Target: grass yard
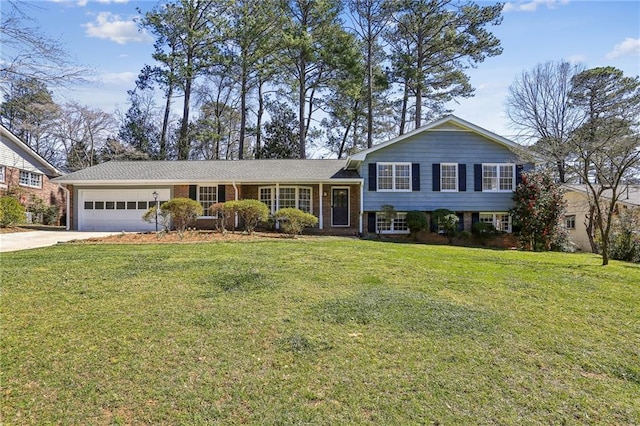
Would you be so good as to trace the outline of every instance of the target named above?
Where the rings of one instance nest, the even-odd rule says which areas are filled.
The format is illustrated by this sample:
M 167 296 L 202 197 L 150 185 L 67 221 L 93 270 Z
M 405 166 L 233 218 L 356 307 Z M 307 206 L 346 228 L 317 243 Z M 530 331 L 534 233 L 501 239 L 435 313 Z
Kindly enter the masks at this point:
M 334 238 L 169 245 L 73 244 L 2 254 L 1 336 L 0 381 L 4 424 L 349 424 L 640 424 L 640 266 L 613 261 L 605 268 L 597 256 L 538 253 L 390 243 Z

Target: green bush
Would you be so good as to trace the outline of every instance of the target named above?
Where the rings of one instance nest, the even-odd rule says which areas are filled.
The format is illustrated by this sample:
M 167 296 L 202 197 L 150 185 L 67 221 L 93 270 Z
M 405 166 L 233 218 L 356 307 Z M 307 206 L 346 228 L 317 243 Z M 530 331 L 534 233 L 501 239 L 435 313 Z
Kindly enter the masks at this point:
M 640 263 L 640 211 L 628 210 L 622 210 L 618 216 L 614 220 L 611 232 L 609 238 L 609 256 L 613 259 L 631 262 Z
M 11 226 L 25 222 L 25 209 L 19 202 L 16 198 L 9 196 L 0 197 L 0 226 L 3 227 Z
M 224 210 L 231 215 L 237 213 L 243 221 L 246 233 L 251 234 L 257 226 L 262 220 L 267 220 L 269 215 L 269 209 L 266 204 L 258 200 L 250 199 L 244 199 L 246 200 L 228 201 L 225 203 Z
M 458 216 L 453 212 L 447 209 L 438 209 L 433 212 L 432 217 L 433 223 L 437 225 L 443 229 L 445 235 L 447 236 L 449 243 L 451 243 L 456 234 L 458 224 L 459 220 Z
M 493 224 L 484 222 L 477 222 L 472 225 L 472 233 L 478 240 L 482 245 L 485 245 L 489 239 L 498 234 L 498 232 L 495 228 Z
M 318 222 L 318 218 L 310 213 L 307 213 L 295 208 L 284 208 L 279 210 L 275 213 L 274 218 L 279 221 L 284 232 L 290 235 L 297 235 L 301 234 L 304 228 L 315 226 Z
M 418 232 L 427 229 L 428 223 L 427 217 L 425 213 L 421 211 L 409 211 L 406 215 L 406 223 L 410 230 L 412 237 L 416 238 Z
M 188 225 L 194 222 L 197 218 L 203 214 L 203 208 L 200 203 L 192 199 L 179 197 L 180 198 L 174 198 L 161 204 L 160 209 L 160 213 L 165 217 L 169 218 L 175 230 L 182 236 Z

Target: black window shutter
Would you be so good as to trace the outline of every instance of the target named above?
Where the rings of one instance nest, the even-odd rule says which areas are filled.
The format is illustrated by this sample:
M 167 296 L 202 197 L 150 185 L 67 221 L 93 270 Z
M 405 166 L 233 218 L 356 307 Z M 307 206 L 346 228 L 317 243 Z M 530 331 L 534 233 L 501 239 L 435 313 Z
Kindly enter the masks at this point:
M 433 164 L 432 165 L 432 190 L 435 192 L 440 191 L 441 187 L 440 186 L 440 165 L 439 163 L 435 163 Z
M 418 163 L 412 163 L 412 191 L 420 191 L 420 164 Z
M 522 183 L 522 175 L 524 166 L 522 165 L 516 165 L 516 186 Z
M 456 214 L 458 218 L 457 231 L 461 232 L 464 231 L 464 213 L 456 213 Z
M 369 166 L 369 191 L 377 191 L 377 163 L 370 163 Z
M 189 198 L 193 200 L 197 200 L 197 185 L 189 185 Z
M 369 233 L 376 233 L 376 213 L 372 212 L 368 213 L 368 228 L 367 228 Z
M 474 190 L 477 191 L 482 191 L 482 164 L 474 164 Z
M 479 222 L 480 220 L 479 216 L 479 212 L 473 212 L 472 215 L 472 225 Z
M 466 164 L 458 164 L 458 190 L 462 192 L 466 191 Z
M 217 202 L 220 203 L 224 203 L 226 200 L 226 196 L 225 185 L 218 185 L 217 194 Z

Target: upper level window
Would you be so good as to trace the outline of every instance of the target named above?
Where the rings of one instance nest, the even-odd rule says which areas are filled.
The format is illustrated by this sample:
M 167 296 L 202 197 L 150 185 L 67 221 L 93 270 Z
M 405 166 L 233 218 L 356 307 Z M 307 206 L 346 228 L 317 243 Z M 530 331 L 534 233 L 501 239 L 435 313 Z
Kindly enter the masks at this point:
M 202 215 L 206 217 L 213 216 L 209 210 L 211 206 L 217 202 L 217 186 L 198 186 L 198 200 L 202 206 L 204 211 Z
M 440 166 L 441 191 L 458 191 L 458 163 L 442 163 Z
M 498 192 L 513 191 L 515 182 L 514 175 L 514 164 L 482 164 L 482 191 L 493 191 Z
M 411 191 L 411 163 L 377 163 L 377 191 Z
M 4 183 L 5 181 L 6 183 L 5 167 L 6 166 L 0 166 L 0 182 Z
M 38 188 L 42 188 L 42 174 L 32 172 L 21 170 L 20 169 L 19 180 L 20 185 Z

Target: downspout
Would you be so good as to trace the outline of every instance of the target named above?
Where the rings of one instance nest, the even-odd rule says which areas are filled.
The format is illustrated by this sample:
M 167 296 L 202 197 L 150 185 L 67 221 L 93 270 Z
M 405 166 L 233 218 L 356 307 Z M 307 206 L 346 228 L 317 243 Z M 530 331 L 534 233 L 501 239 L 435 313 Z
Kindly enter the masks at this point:
M 362 235 L 363 233 L 363 221 L 364 199 L 364 179 L 360 179 L 360 202 L 359 223 L 359 234 Z
M 233 180 L 232 185 L 234 189 L 234 193 L 235 201 L 238 201 L 239 197 L 238 194 L 238 190 L 235 180 L 234 182 Z M 239 222 L 238 220 L 238 216 L 237 211 L 235 215 L 234 229 L 237 229 L 238 227 Z
M 70 191 L 64 186 L 60 184 L 58 184 L 58 188 L 60 188 L 65 192 L 66 196 L 66 222 L 65 227 L 66 225 L 66 230 L 69 231 L 70 229 Z

